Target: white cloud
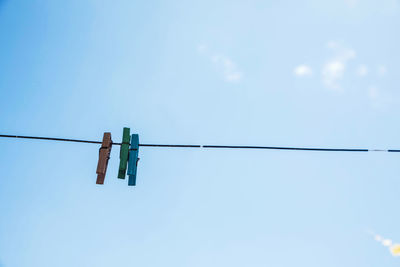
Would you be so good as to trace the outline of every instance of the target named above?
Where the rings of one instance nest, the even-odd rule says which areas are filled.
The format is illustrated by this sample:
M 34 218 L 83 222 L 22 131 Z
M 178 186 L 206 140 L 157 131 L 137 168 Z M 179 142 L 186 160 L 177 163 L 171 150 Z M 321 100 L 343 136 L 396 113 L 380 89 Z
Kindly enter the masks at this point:
M 345 69 L 345 65 L 343 62 L 339 61 L 332 61 L 325 64 L 322 71 L 323 79 L 324 84 L 329 88 L 334 89 L 339 89 L 341 88 L 339 84 L 338 85 L 338 81 L 342 79 Z
M 368 67 L 366 65 L 362 64 L 358 66 L 357 71 L 357 75 L 361 77 L 363 77 L 367 75 L 368 73 Z
M 224 77 L 225 80 L 229 82 L 237 82 L 241 80 L 243 75 L 240 71 L 238 71 L 236 64 L 229 58 L 225 56 L 221 55 L 213 55 L 212 60 L 216 66 L 222 70 Z
M 294 74 L 299 77 L 306 76 L 311 76 L 313 73 L 312 68 L 307 65 L 303 64 L 298 66 L 294 69 Z
M 340 82 L 343 78 L 346 68 L 347 62 L 352 59 L 355 58 L 356 54 L 354 50 L 345 47 L 337 42 L 329 42 L 327 45 L 328 48 L 334 52 L 334 56 L 324 64 L 322 71 L 322 80 L 325 86 L 331 89 L 336 90 L 341 90 Z
M 371 67 L 371 66 L 354 60 L 356 56 L 356 51 L 345 46 L 341 42 L 331 41 L 326 44 L 327 49 L 331 53 L 331 57 L 328 57 L 321 69 L 321 78 L 324 86 L 334 91 L 343 92 L 341 84 L 348 74 L 350 79 L 358 76 L 366 79 L 362 82 L 366 81 L 372 82 L 371 79 L 376 78 L 376 76 L 382 77 L 386 75 L 387 71 L 386 66 L 382 64 Z M 368 100 L 371 107 L 378 109 L 384 109 L 395 101 L 389 90 L 388 92 L 379 87 L 372 86 L 365 87 L 364 98 Z M 293 69 L 294 76 L 301 77 L 312 76 L 316 70 L 305 64 L 300 64 Z M 354 61 L 358 64 L 357 66 L 349 72 L 346 70 L 355 63 L 349 65 Z
M 198 52 L 208 57 L 214 65 L 223 75 L 225 81 L 230 82 L 238 82 L 243 78 L 243 74 L 238 68 L 236 64 L 228 57 L 218 53 L 210 52 L 207 46 L 203 44 L 199 44 L 197 48 Z

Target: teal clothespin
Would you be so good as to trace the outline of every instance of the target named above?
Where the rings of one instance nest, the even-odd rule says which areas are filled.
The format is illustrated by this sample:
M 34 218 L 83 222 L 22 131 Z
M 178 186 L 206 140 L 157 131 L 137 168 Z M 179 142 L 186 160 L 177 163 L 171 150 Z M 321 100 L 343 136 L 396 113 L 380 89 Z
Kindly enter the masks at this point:
M 128 170 L 128 174 L 129 178 L 128 183 L 129 186 L 134 186 L 136 185 L 136 181 L 137 165 L 139 160 L 138 156 L 139 148 L 139 135 L 137 134 L 132 134 L 131 137 L 131 145 L 129 151 Z

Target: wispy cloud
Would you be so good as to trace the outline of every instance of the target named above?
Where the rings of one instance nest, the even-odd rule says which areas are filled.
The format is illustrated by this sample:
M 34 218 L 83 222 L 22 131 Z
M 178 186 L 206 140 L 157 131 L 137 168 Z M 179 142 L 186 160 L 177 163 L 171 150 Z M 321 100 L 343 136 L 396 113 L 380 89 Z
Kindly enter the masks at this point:
M 294 74 L 299 77 L 307 76 L 311 76 L 313 73 L 313 72 L 310 66 L 306 65 L 307 64 L 303 64 L 298 66 L 294 69 Z
M 329 51 L 330 55 L 322 65 L 320 71 L 322 84 L 333 91 L 338 91 L 343 92 L 342 83 L 345 77 L 355 78 L 355 75 L 364 79 L 363 83 L 369 82 L 370 86 L 364 88 L 363 92 L 365 92 L 364 99 L 368 99 L 373 108 L 381 109 L 384 108 L 393 102 L 393 96 L 388 93 L 380 87 L 372 84 L 381 82 L 375 78 L 386 76 L 388 71 L 385 65 L 381 64 L 373 66 L 365 64 L 359 63 L 349 71 L 350 61 L 355 60 L 356 56 L 355 50 L 344 45 L 340 42 L 332 41 L 326 44 L 327 51 Z M 293 74 L 298 77 L 315 76 L 314 73 L 318 72 L 316 67 L 303 64 L 294 67 Z
M 231 82 L 235 82 L 240 81 L 242 77 L 242 73 L 238 70 L 236 64 L 229 58 L 225 56 L 221 55 L 213 55 L 212 58 L 213 63 L 223 71 L 224 77 L 226 81 Z
M 219 53 L 211 52 L 207 46 L 203 44 L 202 44 L 197 47 L 198 52 L 206 56 L 212 62 L 219 72 L 221 72 L 223 76 L 225 81 L 230 82 L 239 82 L 243 77 L 243 73 L 238 69 L 237 65 L 233 61 L 233 60 L 226 56 Z
M 348 61 L 355 58 L 356 54 L 354 50 L 346 47 L 341 44 L 337 42 L 329 42 L 326 47 L 331 50 L 335 55 L 329 59 L 324 65 L 322 71 L 322 80 L 325 86 L 331 89 L 336 90 L 342 90 L 340 82 L 343 78 L 347 65 Z
M 373 233 L 369 233 L 373 235 L 374 239 L 382 245 L 388 248 L 393 257 L 400 257 L 400 244 L 396 243 L 392 243 L 394 242 L 390 239 L 383 238 L 382 236 Z

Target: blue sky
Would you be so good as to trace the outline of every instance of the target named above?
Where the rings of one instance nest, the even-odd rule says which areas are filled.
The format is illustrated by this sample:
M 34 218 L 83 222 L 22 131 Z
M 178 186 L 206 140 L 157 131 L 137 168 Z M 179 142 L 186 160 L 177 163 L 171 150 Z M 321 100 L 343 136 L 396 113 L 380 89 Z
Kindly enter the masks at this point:
M 121 141 L 123 126 L 138 134 L 142 143 L 296 146 L 400 149 L 399 137 L 400 95 L 398 90 L 400 2 L 395 0 L 279 1 L 44 1 L 3 1 L 0 5 L 0 133 L 6 134 L 32 135 L 101 140 L 104 131 L 111 131 L 115 142 Z M 126 180 L 117 179 L 119 146 L 113 148 L 105 185 L 95 185 L 98 145 L 2 139 L 0 143 L 0 267 L 36 266 L 308 266 L 398 266 L 400 259 L 391 254 L 389 249 L 400 240 L 399 222 L 400 158 L 396 153 L 329 153 L 311 152 L 141 148 L 137 182 L 137 187 L 128 187 Z

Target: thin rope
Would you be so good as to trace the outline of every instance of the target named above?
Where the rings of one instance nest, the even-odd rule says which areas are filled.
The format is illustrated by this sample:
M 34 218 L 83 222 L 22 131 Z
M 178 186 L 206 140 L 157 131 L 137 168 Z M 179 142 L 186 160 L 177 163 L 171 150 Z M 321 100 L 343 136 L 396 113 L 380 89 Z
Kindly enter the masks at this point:
M 395 152 L 399 153 L 400 150 L 391 149 L 387 150 L 379 149 L 363 149 L 341 148 L 320 148 L 298 147 L 285 147 L 263 146 L 241 146 L 219 145 L 193 145 L 171 144 L 139 144 L 139 146 L 144 147 L 149 147 L 172 148 L 200 148 L 223 149 L 254 149 L 277 150 L 285 150 L 308 151 L 336 152 Z M 0 135 L 0 137 L 8 138 L 31 139 L 70 142 L 88 143 L 95 144 L 102 144 L 102 142 L 100 141 L 74 139 L 59 138 L 49 137 L 24 136 L 14 135 Z M 123 143 L 113 142 L 112 145 L 120 145 Z
M 92 144 L 102 144 L 102 142 L 100 141 L 85 140 L 75 139 L 58 138 L 50 137 L 43 137 L 29 136 L 9 135 L 0 135 L 0 137 L 7 138 L 31 139 L 42 140 L 58 141 L 67 142 L 91 143 Z M 199 148 L 202 146 L 198 145 L 179 145 L 159 144 L 139 144 L 139 146 L 148 147 L 176 147 Z M 120 145 L 123 143 L 114 142 L 111 144 L 116 145 Z
M 238 149 L 257 149 L 278 150 L 291 150 L 312 151 L 316 151 L 337 152 L 367 152 L 370 150 L 366 149 L 349 149 L 321 148 L 313 148 L 293 147 L 275 147 L 255 146 L 230 146 L 210 145 L 205 145 L 202 147 L 207 148 L 217 148 Z

